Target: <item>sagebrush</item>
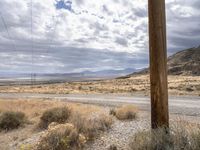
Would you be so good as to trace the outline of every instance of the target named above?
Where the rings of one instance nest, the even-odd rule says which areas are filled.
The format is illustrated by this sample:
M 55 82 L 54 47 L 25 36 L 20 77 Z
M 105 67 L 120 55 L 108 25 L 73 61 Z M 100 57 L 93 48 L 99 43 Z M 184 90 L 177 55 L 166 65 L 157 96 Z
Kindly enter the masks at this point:
M 79 133 L 83 133 L 89 141 L 90 140 L 91 140 L 98 136 L 98 134 L 102 131 L 104 131 L 110 128 L 113 122 L 113 118 L 105 115 L 99 115 L 91 118 L 87 118 L 78 113 L 75 113 L 72 117 L 70 121 L 75 126 Z
M 67 124 L 69 123 L 65 124 L 61 124 L 57 125 L 54 127 L 49 128 L 46 132 L 41 138 L 38 144 L 36 149 L 39 150 L 76 150 L 81 148 L 85 142 L 85 138 L 83 135 L 79 134 L 75 127 L 71 124 Z
M 54 122 L 61 123 L 65 123 L 69 118 L 71 114 L 71 109 L 68 107 L 59 107 L 55 108 L 49 109 L 44 112 L 40 118 L 40 119 L 39 127 L 42 128 L 47 128 L 50 123 Z
M 9 111 L 1 113 L 0 118 L 0 130 L 10 130 L 18 128 L 21 126 L 23 126 L 27 121 L 25 114 L 22 112 L 16 112 Z

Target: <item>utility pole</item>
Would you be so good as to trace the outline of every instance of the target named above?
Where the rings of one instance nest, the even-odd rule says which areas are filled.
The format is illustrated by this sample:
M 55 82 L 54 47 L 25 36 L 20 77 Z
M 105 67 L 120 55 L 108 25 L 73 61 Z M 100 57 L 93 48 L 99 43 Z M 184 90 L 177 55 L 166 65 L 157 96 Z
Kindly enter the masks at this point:
M 155 129 L 160 127 L 164 127 L 168 128 L 169 126 L 169 122 L 168 101 L 168 92 L 167 71 L 167 54 L 166 33 L 166 23 L 165 4 L 165 0 L 148 0 L 149 18 L 149 38 L 150 60 L 150 73 L 151 95 L 151 123 L 152 129 Z

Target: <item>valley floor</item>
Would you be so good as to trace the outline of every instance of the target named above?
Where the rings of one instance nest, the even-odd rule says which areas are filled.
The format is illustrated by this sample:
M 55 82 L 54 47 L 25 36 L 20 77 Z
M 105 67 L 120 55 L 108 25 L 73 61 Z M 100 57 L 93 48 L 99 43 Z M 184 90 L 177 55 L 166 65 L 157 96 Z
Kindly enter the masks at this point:
M 46 93 L 53 94 L 93 94 L 97 93 L 112 94 L 129 94 L 135 95 L 133 94 L 145 95 L 149 95 L 149 89 L 150 91 L 149 82 L 149 76 L 147 75 L 136 75 L 136 76 L 120 78 L 120 79 L 103 80 L 95 81 L 72 82 L 71 82 L 52 84 L 31 85 L 5 86 L 0 86 L 0 93 L 43 93 L 48 94 Z M 168 79 L 169 87 L 169 95 L 187 95 L 200 96 L 200 76 L 173 76 L 169 75 Z
M 128 150 L 130 141 L 137 132 L 150 129 L 150 110 L 149 89 L 150 91 L 149 82 L 149 75 L 141 75 L 139 76 L 126 77 L 118 79 L 94 81 L 72 82 L 52 84 L 30 85 L 0 86 L 0 114 L 7 111 L 22 111 L 29 117 L 29 123 L 22 127 L 8 132 L 0 131 L 0 150 L 21 150 L 23 145 L 28 145 L 37 143 L 43 132 L 36 129 L 38 123 L 43 112 L 48 109 L 56 107 L 69 106 L 86 117 L 93 117 L 100 116 L 103 114 L 109 116 L 110 111 L 113 107 L 117 107 L 126 104 L 131 104 L 140 107 L 139 116 L 136 120 L 128 121 L 121 121 L 113 118 L 114 122 L 109 130 L 100 134 L 94 141 L 86 144 L 84 148 L 86 150 L 107 150 L 111 145 L 115 145 L 120 150 Z M 186 122 L 190 124 L 200 124 L 200 115 L 199 108 L 200 98 L 199 100 L 200 92 L 200 76 L 169 76 L 168 80 L 169 84 L 170 105 L 170 123 L 172 124 L 177 121 Z

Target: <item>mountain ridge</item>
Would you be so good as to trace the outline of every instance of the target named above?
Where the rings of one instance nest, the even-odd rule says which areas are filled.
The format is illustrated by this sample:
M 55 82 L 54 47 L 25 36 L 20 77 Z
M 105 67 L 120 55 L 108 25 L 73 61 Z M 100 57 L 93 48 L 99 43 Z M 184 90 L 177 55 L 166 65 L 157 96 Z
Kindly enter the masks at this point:
M 168 57 L 168 74 L 171 75 L 187 75 L 200 76 L 200 45 L 199 47 L 195 47 L 183 50 L 176 53 Z M 130 75 L 127 76 L 130 76 L 144 74 L 148 74 L 149 72 L 149 68 L 146 68 L 138 72 L 130 74 Z

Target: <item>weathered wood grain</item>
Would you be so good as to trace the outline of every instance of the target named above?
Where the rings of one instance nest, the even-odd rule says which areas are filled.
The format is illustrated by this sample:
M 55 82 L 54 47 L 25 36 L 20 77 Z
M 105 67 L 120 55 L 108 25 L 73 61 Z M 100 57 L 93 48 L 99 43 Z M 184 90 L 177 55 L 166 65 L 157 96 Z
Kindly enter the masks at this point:
M 169 126 L 169 122 L 168 103 L 168 95 L 167 74 L 167 55 L 166 34 L 166 25 L 165 4 L 165 0 L 149 0 L 149 38 L 150 60 L 150 73 L 151 95 L 151 115 L 152 129 L 164 126 L 167 127 Z

